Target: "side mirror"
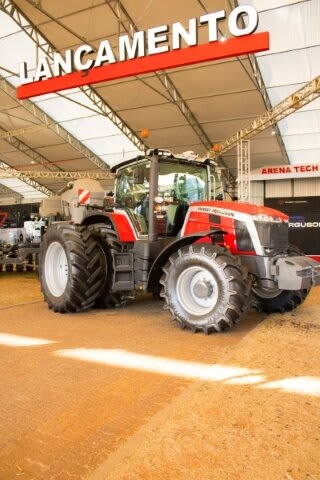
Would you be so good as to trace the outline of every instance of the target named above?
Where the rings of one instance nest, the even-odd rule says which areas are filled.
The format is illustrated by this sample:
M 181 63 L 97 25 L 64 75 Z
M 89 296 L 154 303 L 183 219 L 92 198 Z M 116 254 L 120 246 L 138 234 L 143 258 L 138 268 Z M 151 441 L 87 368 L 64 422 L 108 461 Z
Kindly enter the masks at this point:
M 133 169 L 133 184 L 140 184 L 140 185 L 144 183 L 144 168 L 140 167 L 135 167 L 137 168 Z

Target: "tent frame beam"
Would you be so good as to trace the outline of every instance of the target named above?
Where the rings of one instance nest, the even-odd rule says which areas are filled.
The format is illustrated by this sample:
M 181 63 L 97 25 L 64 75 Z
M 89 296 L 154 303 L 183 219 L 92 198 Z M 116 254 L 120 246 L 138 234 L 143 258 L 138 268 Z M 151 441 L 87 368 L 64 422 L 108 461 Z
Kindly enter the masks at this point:
M 31 21 L 15 4 L 12 0 L 2 0 L 1 10 L 5 11 L 17 24 L 33 41 L 35 43 L 36 47 L 40 49 L 51 59 L 53 58 L 53 53 L 57 51 L 53 44 L 43 35 Z M 111 120 L 113 124 L 117 126 L 122 133 L 128 137 L 138 150 L 145 151 L 148 147 L 112 109 L 91 86 L 80 87 L 80 89 L 91 101 L 97 109 L 97 113 L 99 113 Z M 42 9 L 38 9 L 45 14 L 47 13 Z M 32 5 L 36 8 L 38 6 Z
M 0 174 L 0 178 L 18 178 L 30 186 L 44 194 L 48 196 L 50 196 L 54 194 L 54 192 L 50 190 L 46 187 L 40 184 L 31 178 L 27 175 L 17 175 L 19 172 L 11 167 L 6 163 L 1 160 L 0 161 L 0 172 L 3 172 L 3 175 Z

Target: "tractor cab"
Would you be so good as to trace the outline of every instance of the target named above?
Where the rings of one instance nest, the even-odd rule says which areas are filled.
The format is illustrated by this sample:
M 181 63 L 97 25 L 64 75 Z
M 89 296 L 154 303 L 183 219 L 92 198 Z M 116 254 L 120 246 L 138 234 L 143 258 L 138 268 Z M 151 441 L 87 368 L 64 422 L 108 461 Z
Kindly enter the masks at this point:
M 189 206 L 193 202 L 205 201 L 210 199 L 212 186 L 218 187 L 216 183 L 212 181 L 214 162 L 208 159 L 200 160 L 190 153 L 179 156 L 173 156 L 170 151 L 160 150 L 154 150 L 145 155 L 123 163 L 117 167 L 115 194 L 115 202 L 117 208 L 125 209 L 135 225 L 139 235 L 151 235 L 153 240 L 159 237 L 176 237 L 182 226 Z

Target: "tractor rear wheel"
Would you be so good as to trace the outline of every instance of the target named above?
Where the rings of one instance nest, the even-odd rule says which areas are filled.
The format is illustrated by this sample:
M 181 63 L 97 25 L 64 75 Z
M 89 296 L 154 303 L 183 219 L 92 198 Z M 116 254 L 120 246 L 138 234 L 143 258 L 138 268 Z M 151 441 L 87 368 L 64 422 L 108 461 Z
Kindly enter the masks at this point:
M 127 302 L 128 298 L 128 292 L 117 292 L 112 291 L 113 277 L 114 273 L 113 268 L 113 254 L 121 251 L 121 243 L 119 242 L 117 234 L 111 224 L 103 224 L 94 224 L 89 226 L 88 228 L 92 233 L 100 248 L 103 254 L 104 262 L 103 273 L 104 271 L 103 280 L 103 285 L 95 302 L 95 307 L 104 309 L 105 308 L 116 308 L 124 306 Z
M 189 327 L 193 332 L 200 331 L 208 334 L 212 331 L 220 332 L 238 322 L 247 305 L 247 274 L 236 259 L 224 248 L 211 245 L 195 244 L 180 249 L 171 257 L 163 269 L 164 274 L 161 280 L 163 287 L 161 294 L 165 301 L 165 308 L 169 309 L 174 320 L 178 321 L 182 327 Z
M 275 288 L 272 289 L 260 287 L 258 283 L 255 287 L 253 284 L 252 293 L 252 297 L 250 302 L 250 306 L 262 312 L 270 314 L 278 312 L 281 313 L 292 311 L 304 302 L 310 291 L 310 288 L 293 291 L 289 290 L 283 290 Z M 290 244 L 287 252 L 289 256 L 299 256 L 304 255 L 298 247 Z
M 39 259 L 39 276 L 42 290 L 45 300 L 54 311 L 62 313 L 82 311 L 92 307 L 102 287 L 103 271 L 103 257 L 100 249 L 91 232 L 85 227 L 81 227 L 70 224 L 59 224 L 49 227 L 45 234 L 40 248 Z

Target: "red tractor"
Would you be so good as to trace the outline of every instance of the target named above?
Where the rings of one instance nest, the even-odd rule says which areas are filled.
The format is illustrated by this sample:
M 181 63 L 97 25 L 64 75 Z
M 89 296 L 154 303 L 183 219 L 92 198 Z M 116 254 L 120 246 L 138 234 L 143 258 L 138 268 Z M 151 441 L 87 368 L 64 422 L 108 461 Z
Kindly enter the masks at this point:
M 217 185 L 214 179 L 214 163 L 208 159 L 202 161 L 174 155 L 165 150 L 154 150 L 117 166 L 114 202 L 113 207 L 105 204 L 104 193 L 98 182 L 78 180 L 61 198 L 49 199 L 40 212 L 41 216 L 50 216 L 60 221 L 53 221 L 45 233 L 40 250 L 39 269 L 42 292 L 50 308 L 57 312 L 77 312 L 94 306 L 113 307 L 124 305 L 127 299 L 140 291 L 160 294 L 172 316 L 183 327 L 202 332 L 221 331 L 238 322 L 242 314 L 252 302 L 264 312 L 287 311 L 293 309 L 303 302 L 312 286 L 320 284 L 320 265 L 304 256 L 288 244 L 288 217 L 281 212 L 261 206 L 211 200 L 212 192 Z M 79 204 L 78 187 L 90 192 L 86 204 Z

